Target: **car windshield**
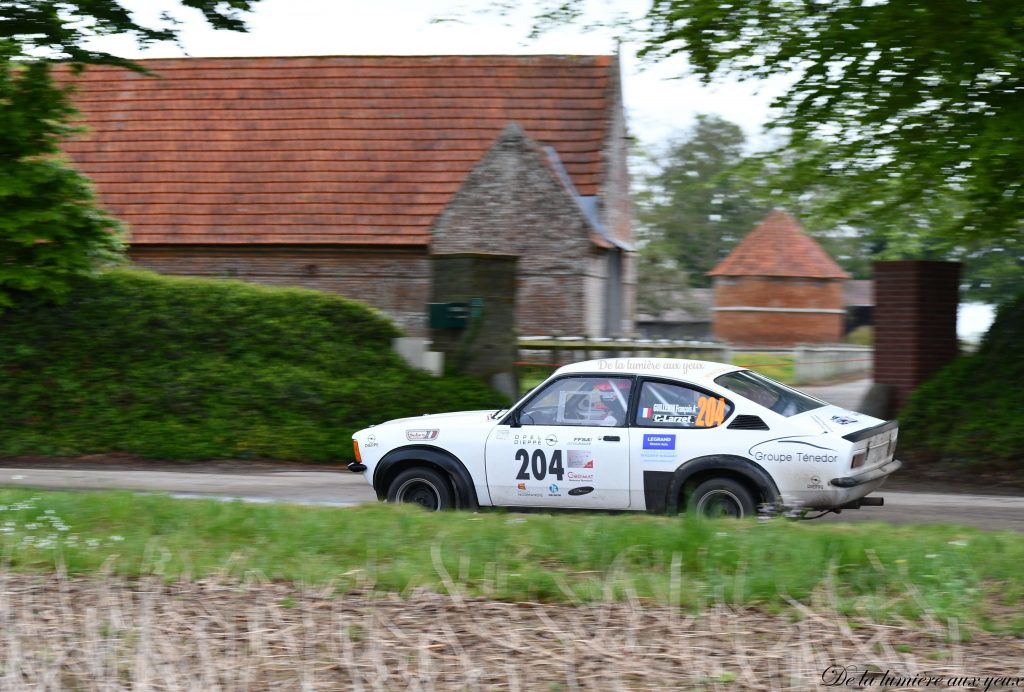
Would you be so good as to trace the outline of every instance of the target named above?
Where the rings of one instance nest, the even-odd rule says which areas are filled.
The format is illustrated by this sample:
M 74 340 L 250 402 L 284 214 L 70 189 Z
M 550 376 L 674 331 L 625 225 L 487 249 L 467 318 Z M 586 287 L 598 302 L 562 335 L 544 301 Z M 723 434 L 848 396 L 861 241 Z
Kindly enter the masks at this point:
M 742 370 L 720 376 L 714 380 L 716 384 L 781 415 L 788 417 L 825 406 L 825 402 L 820 401 L 752 371 Z

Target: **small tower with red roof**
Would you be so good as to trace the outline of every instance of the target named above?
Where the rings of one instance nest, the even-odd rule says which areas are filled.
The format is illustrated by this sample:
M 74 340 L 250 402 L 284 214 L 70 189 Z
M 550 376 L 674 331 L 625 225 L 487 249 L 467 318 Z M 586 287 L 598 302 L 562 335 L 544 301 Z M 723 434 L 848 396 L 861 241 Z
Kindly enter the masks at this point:
M 717 339 L 739 345 L 790 347 L 800 343 L 838 343 L 842 339 L 844 314 L 843 285 L 848 276 L 790 214 L 775 209 L 718 265 L 708 273 L 714 284 L 713 333 Z

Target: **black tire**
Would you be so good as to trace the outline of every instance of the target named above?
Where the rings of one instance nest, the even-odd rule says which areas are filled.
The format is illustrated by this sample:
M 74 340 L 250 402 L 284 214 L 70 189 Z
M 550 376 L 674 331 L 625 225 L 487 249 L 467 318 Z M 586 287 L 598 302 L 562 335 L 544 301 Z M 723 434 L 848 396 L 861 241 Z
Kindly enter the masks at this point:
M 401 503 L 416 504 L 430 511 L 439 511 L 453 508 L 455 504 L 454 494 L 448 479 L 436 471 L 426 467 L 414 467 L 399 473 L 391 483 L 387 493 L 387 501 L 393 503 Z
M 696 514 L 708 518 L 730 517 L 740 519 L 753 516 L 755 511 L 754 500 L 749 490 L 739 482 L 728 478 L 713 478 L 700 483 L 695 489 L 688 500 L 688 510 Z

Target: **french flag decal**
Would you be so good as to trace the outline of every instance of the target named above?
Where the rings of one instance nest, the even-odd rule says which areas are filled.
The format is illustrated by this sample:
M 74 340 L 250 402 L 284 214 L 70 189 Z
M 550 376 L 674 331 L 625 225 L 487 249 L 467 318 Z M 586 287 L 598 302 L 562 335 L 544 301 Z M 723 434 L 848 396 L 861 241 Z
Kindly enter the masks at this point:
M 642 408 L 641 413 L 641 417 L 645 418 L 649 418 L 653 416 L 652 408 L 646 407 L 647 408 Z

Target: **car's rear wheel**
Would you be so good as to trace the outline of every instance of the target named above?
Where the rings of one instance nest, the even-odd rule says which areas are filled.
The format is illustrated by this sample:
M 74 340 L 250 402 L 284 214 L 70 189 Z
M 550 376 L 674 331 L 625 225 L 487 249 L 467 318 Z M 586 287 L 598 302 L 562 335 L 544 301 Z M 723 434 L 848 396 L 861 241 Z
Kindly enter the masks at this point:
M 696 514 L 709 518 L 729 517 L 742 519 L 753 515 L 755 510 L 753 497 L 748 489 L 737 481 L 727 478 L 712 478 L 699 484 L 690 496 L 688 504 L 689 509 Z
M 454 495 L 448 480 L 441 474 L 429 468 L 423 467 L 416 467 L 400 472 L 391 483 L 388 490 L 387 497 L 388 502 L 397 503 L 416 504 L 430 511 L 438 511 L 452 508 L 454 504 Z

